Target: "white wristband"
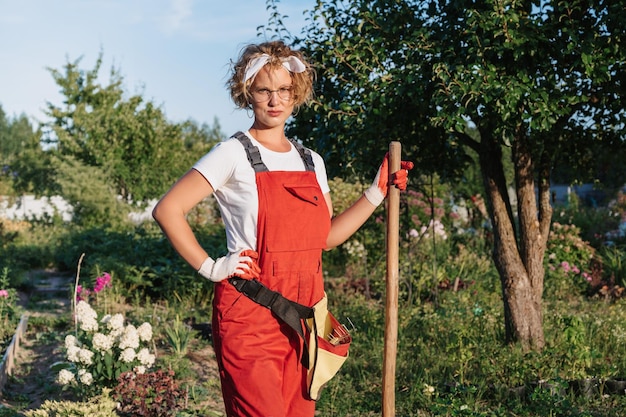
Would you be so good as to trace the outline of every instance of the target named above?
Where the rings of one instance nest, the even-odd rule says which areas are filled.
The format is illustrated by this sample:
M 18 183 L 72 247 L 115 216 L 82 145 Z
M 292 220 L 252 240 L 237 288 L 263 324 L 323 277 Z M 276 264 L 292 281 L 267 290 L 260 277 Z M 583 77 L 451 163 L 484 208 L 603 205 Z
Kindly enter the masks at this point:
M 383 202 L 385 197 L 377 186 L 373 185 L 364 191 L 364 195 L 369 202 L 373 205 L 377 207 Z
M 208 257 L 202 264 L 201 266 L 197 272 L 202 276 L 208 279 L 213 281 L 211 278 L 215 264 L 215 261 L 210 257 Z

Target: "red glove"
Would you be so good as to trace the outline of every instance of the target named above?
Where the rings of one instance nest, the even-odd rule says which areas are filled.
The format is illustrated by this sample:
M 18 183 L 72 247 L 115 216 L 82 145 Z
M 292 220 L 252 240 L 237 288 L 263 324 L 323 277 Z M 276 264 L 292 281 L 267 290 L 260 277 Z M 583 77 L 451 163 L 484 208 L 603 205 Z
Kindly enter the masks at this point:
M 198 271 L 199 274 L 214 282 L 219 282 L 225 279 L 237 276 L 246 279 L 259 278 L 261 270 L 257 263 L 258 257 L 257 251 L 249 250 L 242 250 L 219 258 L 215 261 L 209 257 L 205 260 Z
M 374 205 L 377 206 L 381 204 L 388 193 L 389 181 L 400 190 L 405 190 L 407 186 L 408 176 L 408 171 L 412 169 L 414 166 L 413 162 L 407 161 L 401 161 L 401 169 L 393 173 L 391 176 L 387 175 L 389 155 L 387 152 L 380 166 L 372 185 L 366 190 L 364 194 L 368 201 Z

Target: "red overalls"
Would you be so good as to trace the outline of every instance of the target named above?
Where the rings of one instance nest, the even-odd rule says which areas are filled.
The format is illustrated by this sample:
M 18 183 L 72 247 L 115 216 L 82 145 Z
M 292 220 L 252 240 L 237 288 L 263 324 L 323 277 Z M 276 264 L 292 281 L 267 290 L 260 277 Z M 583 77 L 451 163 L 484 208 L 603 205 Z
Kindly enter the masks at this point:
M 302 340 L 294 330 L 274 316 L 270 310 L 254 302 L 225 280 L 216 285 L 213 309 L 213 341 L 220 371 L 222 391 L 228 416 L 247 417 L 313 417 L 316 403 L 308 399 L 306 391 L 306 370 L 300 362 L 303 346 Z M 260 158 L 258 151 L 247 138 L 238 137 L 246 149 L 251 164 L 255 170 L 259 204 L 257 232 L 257 249 L 261 274 L 259 280 L 269 288 L 300 304 L 312 306 L 324 296 L 321 256 L 330 228 L 330 219 L 328 208 L 316 177 L 310 153 L 294 142 L 301 155 L 307 170 L 302 172 L 268 171 Z

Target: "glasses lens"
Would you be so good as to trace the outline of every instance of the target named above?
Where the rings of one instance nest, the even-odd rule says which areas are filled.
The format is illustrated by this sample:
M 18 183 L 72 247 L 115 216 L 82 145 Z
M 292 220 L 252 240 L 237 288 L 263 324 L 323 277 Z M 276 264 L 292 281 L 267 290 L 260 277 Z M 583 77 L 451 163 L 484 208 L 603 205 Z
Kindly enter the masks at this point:
M 278 94 L 281 99 L 283 100 L 287 100 L 291 99 L 291 88 L 289 87 L 290 88 L 285 87 L 278 90 Z
M 286 101 L 291 99 L 292 91 L 291 87 L 284 87 L 277 90 L 261 89 L 253 91 L 253 97 L 256 102 L 264 102 L 270 100 L 273 93 L 277 93 L 279 98 Z

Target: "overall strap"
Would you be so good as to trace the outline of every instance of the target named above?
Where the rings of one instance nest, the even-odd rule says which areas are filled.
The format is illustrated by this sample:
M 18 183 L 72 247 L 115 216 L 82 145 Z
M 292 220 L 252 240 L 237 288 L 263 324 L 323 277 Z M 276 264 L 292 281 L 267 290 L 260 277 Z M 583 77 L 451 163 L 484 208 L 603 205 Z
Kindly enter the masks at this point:
M 298 151 L 305 165 L 306 171 L 315 171 L 315 168 L 311 153 L 309 149 L 304 147 L 303 145 L 291 138 L 290 141 L 295 147 Z
M 256 173 L 269 171 L 264 163 L 261 158 L 260 152 L 258 148 L 252 144 L 251 140 L 243 132 L 239 131 L 232 136 L 241 142 L 246 152 L 249 161 L 252 167 Z
M 241 142 L 244 147 L 248 159 L 255 173 L 269 171 L 268 169 L 262 160 L 258 147 L 254 146 L 248 136 L 239 131 L 232 136 Z M 316 171 L 310 150 L 306 148 L 301 144 L 293 139 L 289 139 L 299 153 L 305 166 L 306 171 Z

